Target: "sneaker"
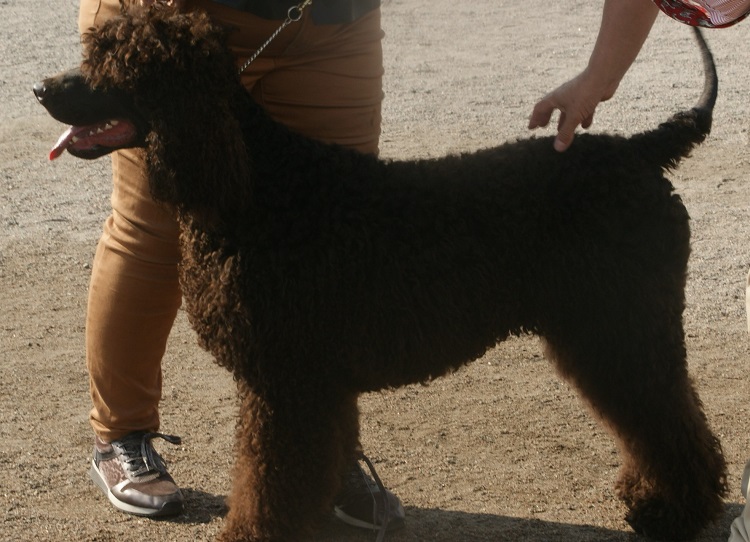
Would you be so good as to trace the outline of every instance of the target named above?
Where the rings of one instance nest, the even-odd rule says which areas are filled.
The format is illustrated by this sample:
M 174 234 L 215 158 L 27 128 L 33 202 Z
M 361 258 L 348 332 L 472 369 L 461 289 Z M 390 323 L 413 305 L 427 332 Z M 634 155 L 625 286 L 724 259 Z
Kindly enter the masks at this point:
M 152 517 L 177 515 L 181 513 L 183 504 L 182 494 L 172 478 L 167 472 L 165 462 L 152 446 L 151 439 L 161 438 L 173 444 L 181 444 L 181 438 L 152 432 L 135 432 L 108 444 L 96 436 L 92 464 L 89 473 L 93 481 L 105 494 L 113 505 L 121 511 L 135 515 Z
M 402 504 L 396 495 L 384 488 L 369 460 L 362 454 L 361 459 L 366 462 L 376 480 L 369 476 L 361 467 L 359 463 L 355 464 L 344 480 L 344 488 L 335 499 L 334 514 L 340 521 L 353 526 L 373 530 L 391 530 L 403 527 L 405 514 Z

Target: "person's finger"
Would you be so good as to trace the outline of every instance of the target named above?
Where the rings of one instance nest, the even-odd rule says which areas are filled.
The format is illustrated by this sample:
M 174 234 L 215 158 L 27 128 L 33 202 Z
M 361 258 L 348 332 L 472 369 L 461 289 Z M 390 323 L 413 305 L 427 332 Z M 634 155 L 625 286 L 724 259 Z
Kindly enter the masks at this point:
M 571 144 L 575 136 L 575 130 L 579 123 L 572 117 L 564 112 L 561 112 L 558 124 L 558 132 L 553 145 L 556 151 L 561 152 L 565 151 Z
M 581 127 L 585 129 L 588 129 L 593 123 L 593 119 L 594 117 L 593 112 L 592 114 L 585 117 L 581 123 Z
M 545 127 L 548 125 L 553 113 L 556 108 L 554 104 L 546 96 L 535 105 L 529 118 L 528 129 L 534 129 L 540 127 Z
M 564 152 L 569 148 L 572 143 L 574 138 L 574 134 L 568 135 L 562 134 L 558 134 L 553 143 L 553 148 L 558 152 Z

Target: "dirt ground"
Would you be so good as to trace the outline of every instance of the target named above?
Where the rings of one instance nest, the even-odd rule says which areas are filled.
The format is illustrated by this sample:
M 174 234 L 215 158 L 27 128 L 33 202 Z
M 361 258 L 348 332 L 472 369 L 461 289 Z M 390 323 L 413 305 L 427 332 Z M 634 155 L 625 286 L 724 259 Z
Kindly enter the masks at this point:
M 67 540 L 84 541 L 209 540 L 220 530 L 229 483 L 235 408 L 233 381 L 199 349 L 182 313 L 174 329 L 164 363 L 163 431 L 183 436 L 182 447 L 160 446 L 187 498 L 186 512 L 174 520 L 150 521 L 115 512 L 86 477 L 93 439 L 87 420 L 89 401 L 83 350 L 85 300 L 92 256 L 107 209 L 110 185 L 107 159 L 87 164 L 68 155 L 51 164 L 45 156 L 63 128 L 48 118 L 30 93 L 33 81 L 77 63 L 76 0 L 0 0 L 0 15 L 5 22 L 0 38 L 0 417 L 0 540 Z M 388 541 L 638 541 L 623 519 L 624 509 L 611 490 L 620 461 L 611 437 L 592 417 L 570 387 L 558 379 L 544 358 L 537 338 L 511 339 L 459 373 L 432 383 L 362 397 L 362 440 L 386 484 L 402 498 L 407 512 L 407 526 Z M 384 14 L 386 75 L 382 152 L 385 157 L 431 156 L 483 147 L 528 135 L 526 120 L 536 100 L 583 67 L 595 38 L 602 1 L 386 0 Z M 750 265 L 750 177 L 748 123 L 750 119 L 748 22 L 708 35 L 718 63 L 721 85 L 712 136 L 672 177 L 692 216 L 693 244 L 685 314 L 690 364 L 711 423 L 722 439 L 729 464 L 732 488 L 724 517 L 701 536 L 700 541 L 725 541 L 730 521 L 742 508 L 738 479 L 750 454 L 750 379 L 746 370 L 750 345 L 745 329 L 744 280 Z M 688 29 L 662 17 L 614 100 L 601 107 L 593 129 L 627 134 L 651 127 L 697 99 L 701 85 L 699 58 Z M 316 540 L 367 542 L 375 537 L 332 522 Z

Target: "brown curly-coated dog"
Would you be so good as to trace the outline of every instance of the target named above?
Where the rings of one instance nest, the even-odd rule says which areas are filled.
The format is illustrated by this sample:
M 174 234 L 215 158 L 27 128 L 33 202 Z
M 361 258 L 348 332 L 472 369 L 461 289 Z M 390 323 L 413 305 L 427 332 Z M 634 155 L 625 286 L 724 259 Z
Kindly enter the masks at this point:
M 56 119 L 79 126 L 53 150 L 91 159 L 120 147 L 145 146 L 153 197 L 175 208 L 182 228 L 182 286 L 191 321 L 203 344 L 239 381 L 241 407 L 233 488 L 222 540 L 294 541 L 312 531 L 330 511 L 344 467 L 352 462 L 359 439 L 357 400 L 360 393 L 434 379 L 476 359 L 511 334 L 534 333 L 545 339 L 550 360 L 574 384 L 618 440 L 624 459 L 616 490 L 629 508 L 627 519 L 636 531 L 658 539 L 678 540 L 691 537 L 721 513 L 726 472 L 719 442 L 710 430 L 687 370 L 682 318 L 689 245 L 688 213 L 664 174 L 709 133 L 717 83 L 712 61 L 702 40 L 707 86 L 698 105 L 654 129 L 629 138 L 583 134 L 566 154 L 555 153 L 550 138 L 533 138 L 471 153 L 432 160 L 390 162 L 300 137 L 270 119 L 240 86 L 235 61 L 224 46 L 224 32 L 199 13 L 180 14 L 155 9 L 114 19 L 85 37 L 85 57 L 80 69 L 35 84 L 36 96 Z M 120 119 L 107 144 L 98 142 L 89 125 Z

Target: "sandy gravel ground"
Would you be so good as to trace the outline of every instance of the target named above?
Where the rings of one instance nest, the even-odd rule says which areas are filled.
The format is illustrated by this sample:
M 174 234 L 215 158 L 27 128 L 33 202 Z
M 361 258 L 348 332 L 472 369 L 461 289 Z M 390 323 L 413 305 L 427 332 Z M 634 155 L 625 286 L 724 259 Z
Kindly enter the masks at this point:
M 201 351 L 181 314 L 172 336 L 164 366 L 163 430 L 183 436 L 182 447 L 161 447 L 188 499 L 185 514 L 171 521 L 148 521 L 113 512 L 86 476 L 92 438 L 87 419 L 89 403 L 83 355 L 84 309 L 92 254 L 107 210 L 110 185 L 107 160 L 87 164 L 67 156 L 52 164 L 45 156 L 62 129 L 35 102 L 30 89 L 36 79 L 76 64 L 79 58 L 75 0 L 0 0 L 0 202 L 0 539 L 12 541 L 61 540 L 87 541 L 210 540 L 220 530 L 228 488 L 235 406 L 232 380 Z M 363 441 L 386 483 L 404 500 L 408 524 L 388 541 L 637 541 L 623 520 L 624 510 L 611 491 L 619 462 L 612 439 L 590 415 L 570 387 L 559 381 L 542 355 L 538 340 L 530 337 L 509 341 L 458 374 L 432 383 L 362 397 Z M 583 67 L 598 29 L 600 1 L 387 0 L 384 9 L 387 74 L 382 149 L 384 157 L 435 156 L 528 136 L 526 120 L 536 99 Z M 672 176 L 692 215 L 693 239 L 686 318 L 690 364 L 711 422 L 722 439 L 729 463 L 733 490 L 727 501 L 725 517 L 702 535 L 701 542 L 726 540 L 729 522 L 741 509 L 739 477 L 750 452 L 750 381 L 747 364 L 750 347 L 744 321 L 744 279 L 750 264 L 750 170 L 748 144 L 750 50 L 746 46 L 750 22 L 731 29 L 709 33 L 720 71 L 721 87 L 712 137 Z M 593 129 L 627 134 L 649 128 L 697 99 L 701 84 L 699 60 L 688 29 L 662 17 L 615 99 L 601 108 Z M 375 536 L 332 523 L 317 539 L 331 541 L 373 541 Z

